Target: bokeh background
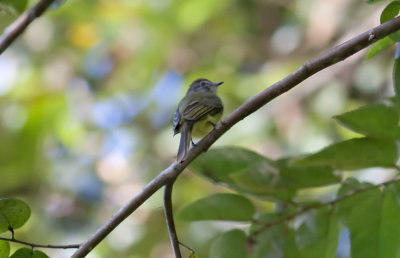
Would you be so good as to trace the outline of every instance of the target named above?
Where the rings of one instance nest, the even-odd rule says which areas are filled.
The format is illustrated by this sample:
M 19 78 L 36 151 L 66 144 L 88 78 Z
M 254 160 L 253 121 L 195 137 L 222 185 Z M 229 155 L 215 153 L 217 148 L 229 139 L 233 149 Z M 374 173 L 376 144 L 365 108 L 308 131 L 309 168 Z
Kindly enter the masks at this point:
M 379 24 L 379 16 L 385 3 L 369 5 L 359 0 L 217 0 L 114 0 L 68 0 L 56 4 L 30 27 L 0 58 L 0 197 L 16 197 L 26 201 L 32 207 L 32 216 L 27 225 L 16 231 L 16 238 L 46 244 L 66 244 L 82 242 L 154 177 L 174 160 L 180 136 L 172 137 L 172 117 L 178 103 L 192 80 L 200 78 L 226 82 L 219 88 L 219 94 L 225 104 L 225 114 L 230 113 L 248 98 L 289 74 L 302 64 L 334 46 Z M 394 49 L 390 49 L 365 62 L 364 51 L 312 77 L 290 92 L 280 97 L 236 125 L 216 142 L 215 146 L 233 145 L 247 147 L 271 158 L 277 158 L 315 151 L 333 142 L 354 136 L 334 122 L 332 116 L 392 95 L 391 71 Z M 163 215 L 161 191 L 152 197 L 101 243 L 88 257 L 173 258 Z M 239 224 L 209 222 L 177 223 L 177 229 L 182 242 L 194 249 L 198 257 L 207 257 L 209 245 L 219 232 Z M 223 192 L 227 190 L 187 171 L 176 182 L 173 199 L 175 209 L 214 192 Z M 1 9 L 0 26 L 3 30 L 17 15 Z M 74 250 L 43 250 L 52 257 L 69 257 Z M 360 176 L 365 180 L 381 180 L 364 171 Z M 274 207 L 264 203 L 264 208 Z

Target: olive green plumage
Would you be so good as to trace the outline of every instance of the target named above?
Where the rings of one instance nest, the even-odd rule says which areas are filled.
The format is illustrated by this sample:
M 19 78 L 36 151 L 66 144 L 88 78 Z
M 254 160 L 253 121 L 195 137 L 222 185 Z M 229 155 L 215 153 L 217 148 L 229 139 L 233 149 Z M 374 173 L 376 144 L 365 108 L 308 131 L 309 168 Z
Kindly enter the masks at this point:
M 174 134 L 181 133 L 181 137 L 177 157 L 177 162 L 182 162 L 186 157 L 192 137 L 196 138 L 200 138 L 208 134 L 213 128 L 215 124 L 219 121 L 222 116 L 223 110 L 223 103 L 217 95 L 217 87 L 224 82 L 218 82 L 214 83 L 206 79 L 197 79 L 192 83 L 183 99 L 181 100 L 175 113 L 173 126 Z

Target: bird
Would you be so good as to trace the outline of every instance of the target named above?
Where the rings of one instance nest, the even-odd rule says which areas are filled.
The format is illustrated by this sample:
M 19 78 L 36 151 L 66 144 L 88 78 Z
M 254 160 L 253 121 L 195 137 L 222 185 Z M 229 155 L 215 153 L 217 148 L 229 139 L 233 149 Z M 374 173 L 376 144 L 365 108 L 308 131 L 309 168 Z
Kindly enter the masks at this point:
M 222 101 L 217 95 L 217 88 L 224 82 L 213 82 L 207 79 L 200 78 L 194 81 L 191 84 L 185 95 L 179 103 L 174 116 L 173 125 L 174 136 L 179 133 L 181 133 L 180 143 L 177 155 L 177 162 L 179 163 L 184 161 L 188 152 L 191 141 L 194 146 L 192 138 L 201 138 L 208 134 L 215 126 L 222 117 L 224 107 Z

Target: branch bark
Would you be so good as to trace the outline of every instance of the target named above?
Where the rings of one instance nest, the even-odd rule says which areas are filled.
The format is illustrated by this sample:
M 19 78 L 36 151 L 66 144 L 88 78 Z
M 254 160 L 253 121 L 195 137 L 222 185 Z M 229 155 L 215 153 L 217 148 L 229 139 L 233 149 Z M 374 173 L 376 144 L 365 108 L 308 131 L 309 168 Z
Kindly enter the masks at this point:
M 26 11 L 22 14 L 10 25 L 5 29 L 3 33 L 0 37 L 0 54 L 2 54 L 20 34 L 24 31 L 27 26 L 44 13 L 55 0 L 42 0 L 34 6 Z
M 182 258 L 179 241 L 175 226 L 173 215 L 172 195 L 173 185 L 175 181 L 174 179 L 174 181 L 167 183 L 164 188 L 164 212 L 168 230 L 172 247 L 174 252 L 175 258 Z
M 164 185 L 172 181 L 198 156 L 205 151 L 220 137 L 234 125 L 272 100 L 291 89 L 314 74 L 356 53 L 380 39 L 400 29 L 400 16 L 357 36 L 326 52 L 311 61 L 306 63 L 289 75 L 251 98 L 217 124 L 214 130 L 201 140 L 195 147 L 190 150 L 185 160 L 181 163 L 173 163 L 150 182 L 142 190 L 117 212 L 86 241 L 79 248 L 72 257 L 84 257 L 120 223 L 133 212 L 153 194 Z

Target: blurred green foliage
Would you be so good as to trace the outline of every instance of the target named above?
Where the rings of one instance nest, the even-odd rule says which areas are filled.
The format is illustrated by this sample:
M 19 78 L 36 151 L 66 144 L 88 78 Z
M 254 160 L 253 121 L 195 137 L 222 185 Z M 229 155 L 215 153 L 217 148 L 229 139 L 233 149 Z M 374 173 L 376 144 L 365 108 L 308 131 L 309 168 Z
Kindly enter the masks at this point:
M 19 228 L 24 225 L 30 216 L 30 209 L 28 205 L 21 200 L 13 199 L 0 199 L 0 232 L 4 232 L 9 230 L 13 230 Z
M 225 82 L 219 92 L 228 113 L 256 93 L 290 73 L 305 61 L 367 29 L 398 14 L 398 4 L 393 4 L 380 16 L 389 1 L 370 1 L 375 5 L 364 5 L 358 1 L 287 0 L 283 1 L 137 0 L 57 1 L 43 16 L 36 20 L 0 58 L 0 197 L 17 197 L 29 204 L 33 212 L 27 224 L 16 231 L 16 237 L 41 243 L 62 244 L 82 242 L 160 171 L 174 161 L 179 139 L 172 137 L 171 121 L 176 105 L 191 81 L 201 77 Z M 214 145 L 221 147 L 203 154 L 176 182 L 172 199 L 175 209 L 209 199 L 209 195 L 237 191 L 253 203 L 255 211 L 246 213 L 246 219 L 254 212 L 253 225 L 212 221 L 187 222 L 177 221 L 177 230 L 181 241 L 195 250 L 197 257 L 228 257 L 251 250 L 253 257 L 349 257 L 365 257 L 363 252 L 384 244 L 385 248 L 374 254 L 388 257 L 398 251 L 399 228 L 393 218 L 398 215 L 398 184 L 390 184 L 382 190 L 378 188 L 348 199 L 337 207 L 326 206 L 309 211 L 286 223 L 281 223 L 262 231 L 252 243 L 248 238 L 252 231 L 308 205 L 334 199 L 338 188 L 354 191 L 365 185 L 344 178 L 377 183 L 393 178 L 397 172 L 398 109 L 383 99 L 394 94 L 392 85 L 393 39 L 387 38 L 378 42 L 369 52 L 367 63 L 361 53 L 316 75 L 236 125 Z M 88 257 L 173 257 L 163 216 L 161 193 L 157 193 L 102 242 Z M 0 29 L 6 28 L 26 6 L 27 1 L 0 1 Z M 44 250 L 51 257 L 70 257 L 74 250 Z M 22 246 L 12 243 L 10 252 L 8 243 L 0 241 L 0 253 L 14 253 Z M 351 130 L 346 130 L 330 117 L 334 117 Z M 348 212 L 356 206 L 360 208 L 356 215 Z M 382 103 L 357 109 L 366 103 Z M 38 2 L 29 0 L 28 7 Z M 363 227 L 363 223 L 372 223 L 370 227 Z M 186 257 L 191 252 L 183 250 Z

